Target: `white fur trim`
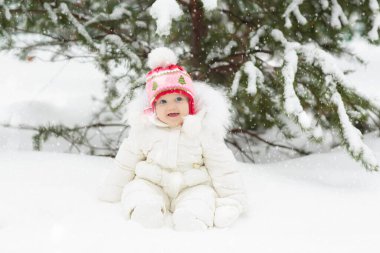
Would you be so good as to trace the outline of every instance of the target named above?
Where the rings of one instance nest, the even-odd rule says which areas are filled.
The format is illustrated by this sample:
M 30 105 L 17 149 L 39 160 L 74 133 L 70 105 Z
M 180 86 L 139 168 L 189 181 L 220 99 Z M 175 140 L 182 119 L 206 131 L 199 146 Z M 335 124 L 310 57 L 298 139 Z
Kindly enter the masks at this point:
M 199 112 L 195 115 L 189 115 L 184 118 L 184 121 L 182 127 L 182 132 L 184 132 L 188 137 L 192 138 L 196 136 L 198 136 L 201 131 L 202 127 L 202 120 L 204 116 L 205 112 L 205 110 L 201 110 L 203 111 Z
M 144 89 L 139 89 L 134 92 L 134 97 L 127 105 L 127 110 L 123 120 L 127 121 L 128 124 L 132 127 L 140 128 L 152 123 L 149 123 L 149 116 L 145 114 L 144 115 L 144 110 L 150 107 L 148 101 L 146 93 Z M 152 116 L 154 115 L 149 115 Z
M 211 131 L 218 136 L 224 137 L 227 133 L 227 129 L 231 126 L 231 115 L 230 110 L 232 106 L 224 91 L 222 89 L 213 87 L 203 82 L 194 82 L 195 97 L 194 97 L 196 110 L 205 110 L 205 115 L 202 121 L 202 127 Z
M 153 50 L 149 53 L 148 58 L 147 65 L 150 69 L 154 69 L 158 67 L 166 67 L 173 64 L 177 64 L 178 59 L 176 55 L 171 49 L 165 47 L 161 47 Z

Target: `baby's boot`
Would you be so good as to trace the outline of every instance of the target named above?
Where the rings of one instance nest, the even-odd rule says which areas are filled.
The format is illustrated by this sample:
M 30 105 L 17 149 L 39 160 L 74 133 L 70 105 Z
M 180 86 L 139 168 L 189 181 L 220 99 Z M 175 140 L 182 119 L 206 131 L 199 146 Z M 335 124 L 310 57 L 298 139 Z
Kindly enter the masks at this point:
M 159 228 L 163 226 L 164 224 L 164 211 L 162 207 L 162 206 L 157 203 L 148 203 L 144 204 L 141 204 L 135 207 L 132 211 L 130 217 L 130 219 L 136 222 L 137 222 L 147 228 Z
M 174 228 L 179 231 L 198 231 L 207 230 L 208 226 L 201 220 L 189 210 L 182 208 L 180 208 L 175 210 L 172 217 L 173 223 Z

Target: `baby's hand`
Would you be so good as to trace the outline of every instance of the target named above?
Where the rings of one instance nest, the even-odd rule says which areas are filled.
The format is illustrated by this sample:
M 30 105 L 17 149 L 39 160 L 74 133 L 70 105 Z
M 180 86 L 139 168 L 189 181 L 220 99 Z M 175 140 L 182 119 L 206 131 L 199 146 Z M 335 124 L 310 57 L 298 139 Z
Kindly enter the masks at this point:
M 160 184 L 161 183 L 162 175 L 162 171 L 163 171 L 158 165 L 149 163 L 145 161 L 141 161 L 136 165 L 135 172 L 136 176 L 139 178 L 145 179 L 152 182 L 156 184 Z
M 199 168 L 191 169 L 184 172 L 183 174 L 184 178 L 184 182 L 186 186 L 194 186 L 199 184 L 204 183 L 210 180 L 209 174 L 208 173 L 206 169 L 206 167 L 202 166 Z
M 163 169 L 155 164 L 149 163 L 145 161 L 141 161 L 136 166 L 135 173 L 137 177 L 147 180 L 158 185 L 162 186 L 164 190 L 170 197 L 175 198 L 178 194 L 185 186 L 184 180 L 183 173 L 179 172 L 169 172 Z

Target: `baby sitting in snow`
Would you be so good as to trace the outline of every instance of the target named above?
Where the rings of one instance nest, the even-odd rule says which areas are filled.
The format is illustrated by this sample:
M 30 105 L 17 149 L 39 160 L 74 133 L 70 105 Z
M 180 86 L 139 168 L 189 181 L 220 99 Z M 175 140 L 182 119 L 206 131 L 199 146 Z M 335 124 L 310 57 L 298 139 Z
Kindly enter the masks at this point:
M 128 138 L 123 141 L 115 159 L 116 166 L 112 170 L 99 190 L 99 199 L 111 202 L 121 201 L 123 209 L 127 218 L 138 222 L 146 227 L 161 227 L 164 223 L 165 214 L 171 211 L 173 227 L 178 230 L 203 230 L 213 226 L 226 227 L 233 223 L 245 209 L 246 198 L 241 179 L 237 169 L 238 164 L 233 155 L 224 142 L 227 126 L 230 122 L 229 103 L 222 93 L 203 83 L 193 82 L 183 67 L 177 65 L 177 57 L 169 48 L 157 48 L 148 55 L 148 66 L 153 70 L 148 73 L 146 79 L 146 93 L 139 94 L 128 106 L 128 122 L 131 126 Z

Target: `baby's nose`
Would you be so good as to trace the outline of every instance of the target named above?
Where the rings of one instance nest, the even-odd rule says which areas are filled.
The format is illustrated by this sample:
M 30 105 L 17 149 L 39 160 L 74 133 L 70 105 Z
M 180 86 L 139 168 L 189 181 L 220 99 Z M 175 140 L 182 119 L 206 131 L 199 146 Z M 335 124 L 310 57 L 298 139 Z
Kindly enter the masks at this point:
M 177 104 L 175 102 L 172 102 L 168 103 L 168 108 L 171 109 L 176 109 L 177 108 Z

